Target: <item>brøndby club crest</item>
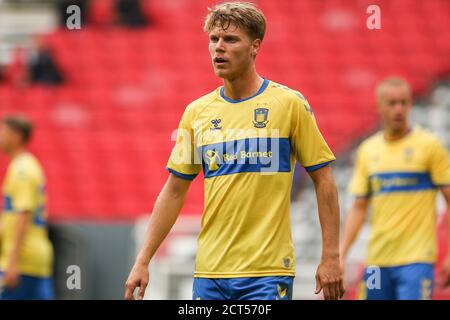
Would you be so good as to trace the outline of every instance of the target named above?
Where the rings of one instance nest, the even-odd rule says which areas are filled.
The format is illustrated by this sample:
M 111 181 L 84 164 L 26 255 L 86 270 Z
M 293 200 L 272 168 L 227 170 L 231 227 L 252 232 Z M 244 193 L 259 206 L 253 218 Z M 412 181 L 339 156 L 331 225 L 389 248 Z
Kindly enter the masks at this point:
M 268 120 L 268 115 L 269 109 L 265 108 L 258 108 L 254 110 L 254 120 L 253 122 L 255 127 L 258 128 L 262 128 L 266 127 Z

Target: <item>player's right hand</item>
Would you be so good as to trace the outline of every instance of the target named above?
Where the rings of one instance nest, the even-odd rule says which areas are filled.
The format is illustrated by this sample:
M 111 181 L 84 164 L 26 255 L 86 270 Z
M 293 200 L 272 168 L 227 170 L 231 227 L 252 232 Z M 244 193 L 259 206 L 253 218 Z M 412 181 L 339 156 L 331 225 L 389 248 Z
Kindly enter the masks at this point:
M 316 276 L 316 289 L 315 294 L 319 294 L 323 290 L 325 300 L 337 300 L 343 298 L 345 292 L 345 288 L 343 278 L 343 274 L 341 268 L 341 262 L 339 257 L 331 257 L 333 258 L 322 259 L 317 269 Z
M 11 290 L 17 287 L 20 281 L 20 278 L 18 270 L 16 266 L 11 266 L 5 270 L 4 276 L 3 283 L 5 287 Z
M 441 271 L 440 273 L 442 281 L 441 282 L 443 288 L 446 288 L 450 286 L 450 253 L 449 253 L 442 263 L 441 267 Z
M 134 292 L 136 288 L 139 288 L 138 295 L 138 300 L 143 300 L 144 294 L 149 281 L 149 277 L 148 266 L 142 264 L 136 263 L 133 267 L 125 284 L 125 293 L 124 298 L 127 300 L 134 300 Z

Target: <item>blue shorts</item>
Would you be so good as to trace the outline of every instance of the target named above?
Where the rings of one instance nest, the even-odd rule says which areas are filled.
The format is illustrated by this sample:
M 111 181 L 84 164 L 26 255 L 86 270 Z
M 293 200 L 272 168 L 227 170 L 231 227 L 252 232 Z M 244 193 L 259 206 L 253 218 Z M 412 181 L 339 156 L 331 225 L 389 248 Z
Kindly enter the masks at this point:
M 211 278 L 194 278 L 193 285 L 193 300 L 292 300 L 293 284 L 294 277 L 288 276 L 271 276 L 269 277 L 256 277 L 234 278 L 221 278 L 217 279 Z
M 3 286 L 2 281 L 3 276 L 3 272 L 0 272 L 0 300 L 51 300 L 55 298 L 54 293 L 53 282 L 51 278 L 46 278 L 36 277 L 24 275 L 20 275 L 19 283 L 17 287 L 11 290 Z
M 415 263 L 400 266 L 390 267 L 366 267 L 364 274 L 364 281 L 361 285 L 360 298 L 370 300 L 429 300 L 432 296 L 434 276 L 434 265 L 425 263 Z

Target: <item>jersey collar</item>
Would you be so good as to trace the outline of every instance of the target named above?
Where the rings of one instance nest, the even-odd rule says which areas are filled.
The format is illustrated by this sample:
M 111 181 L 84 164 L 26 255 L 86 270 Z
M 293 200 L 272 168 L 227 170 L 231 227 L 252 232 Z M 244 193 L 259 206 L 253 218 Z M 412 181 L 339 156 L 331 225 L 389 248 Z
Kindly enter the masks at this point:
M 264 79 L 263 83 L 257 93 L 249 97 L 241 99 L 236 100 L 226 97 L 224 92 L 224 88 L 223 85 L 220 89 L 220 94 L 222 98 L 226 101 L 230 103 L 238 103 L 249 100 L 263 93 L 268 86 L 270 81 L 268 79 Z

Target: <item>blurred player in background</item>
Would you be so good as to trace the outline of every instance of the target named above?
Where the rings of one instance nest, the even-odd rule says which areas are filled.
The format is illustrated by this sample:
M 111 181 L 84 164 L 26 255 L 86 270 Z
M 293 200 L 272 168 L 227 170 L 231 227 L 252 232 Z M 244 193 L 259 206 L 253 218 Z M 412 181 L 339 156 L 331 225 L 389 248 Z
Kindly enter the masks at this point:
M 51 277 L 53 264 L 53 249 L 47 235 L 45 178 L 41 167 L 37 159 L 27 151 L 27 145 L 32 135 L 32 125 L 30 121 L 22 117 L 16 116 L 7 116 L 1 120 L 0 135 L 0 150 L 11 159 L 3 184 L 3 211 L 0 221 L 0 299 L 53 299 L 54 295 Z
M 219 4 L 209 11 L 204 28 L 209 35 L 209 49 L 215 73 L 225 84 L 190 104 L 184 112 L 179 126 L 177 142 L 166 167 L 171 173 L 154 206 L 144 245 L 137 258 L 126 284 L 125 299 L 133 299 L 134 288 L 139 288 L 138 298 L 142 299 L 149 279 L 148 266 L 157 249 L 172 227 L 182 207 L 190 184 L 203 167 L 205 190 L 205 203 L 201 231 L 199 237 L 193 288 L 193 299 L 291 299 L 295 272 L 295 259 L 290 224 L 290 196 L 295 160 L 306 168 L 316 187 L 323 242 L 322 259 L 316 272 L 317 294 L 323 289 L 325 299 L 339 299 L 344 292 L 339 255 L 339 209 L 336 188 L 330 164 L 335 158 L 317 127 L 312 110 L 304 97 L 298 92 L 259 76 L 255 69 L 255 59 L 261 47 L 266 25 L 263 13 L 252 4 L 235 2 Z
M 371 233 L 366 266 L 380 266 L 380 288 L 365 283 L 374 272 L 366 269 L 364 282 L 361 287 L 361 298 L 372 299 L 430 299 L 432 294 L 434 269 L 437 254 L 436 213 L 436 191 L 441 190 L 447 202 L 447 209 L 450 202 L 450 162 L 448 152 L 439 140 L 434 135 L 418 126 L 413 128 L 409 124 L 408 115 L 412 107 L 412 96 L 409 84 L 402 79 L 393 77 L 381 81 L 376 91 L 377 106 L 383 125 L 383 129 L 362 143 L 358 150 L 354 173 L 349 189 L 356 197 L 346 219 L 342 248 L 342 258 L 345 259 L 365 220 L 369 205 L 373 208 L 371 220 Z M 445 286 L 450 285 L 450 254 L 442 264 L 442 278 Z

